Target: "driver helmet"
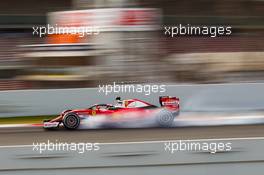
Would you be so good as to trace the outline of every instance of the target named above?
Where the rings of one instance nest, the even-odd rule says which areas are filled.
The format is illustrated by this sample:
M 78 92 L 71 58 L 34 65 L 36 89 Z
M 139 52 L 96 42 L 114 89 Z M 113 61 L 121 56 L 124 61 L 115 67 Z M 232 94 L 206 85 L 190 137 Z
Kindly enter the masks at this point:
M 122 103 L 121 97 L 116 97 L 116 101 L 118 105 L 121 105 Z

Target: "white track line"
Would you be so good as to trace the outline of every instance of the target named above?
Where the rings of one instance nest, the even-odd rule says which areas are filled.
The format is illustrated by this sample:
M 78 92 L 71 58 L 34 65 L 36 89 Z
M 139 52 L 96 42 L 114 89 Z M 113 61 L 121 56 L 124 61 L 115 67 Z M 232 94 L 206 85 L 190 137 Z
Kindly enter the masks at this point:
M 34 125 L 30 124 L 2 124 L 1 126 L 0 124 L 0 128 L 7 128 L 20 127 L 31 127 Z
M 264 137 L 243 137 L 241 138 L 225 138 L 207 139 L 189 139 L 179 140 L 181 139 L 175 140 L 168 140 L 152 141 L 148 141 L 130 142 L 117 142 L 103 143 L 99 143 L 97 144 L 104 145 L 118 145 L 135 144 L 148 144 L 159 143 L 176 142 L 180 141 L 185 142 L 194 142 L 217 141 L 235 141 L 252 140 L 264 140 Z M 33 145 L 8 145 L 0 146 L 0 150 L 2 148 L 19 148 L 32 147 L 35 145 L 31 144 Z M 37 142 L 40 143 L 46 143 L 44 142 Z M 67 143 L 66 141 L 65 143 Z

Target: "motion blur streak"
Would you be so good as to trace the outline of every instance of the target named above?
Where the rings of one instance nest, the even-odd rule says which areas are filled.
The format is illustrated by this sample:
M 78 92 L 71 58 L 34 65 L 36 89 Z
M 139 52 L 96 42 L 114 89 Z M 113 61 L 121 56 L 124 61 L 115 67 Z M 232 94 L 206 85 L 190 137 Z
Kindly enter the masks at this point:
M 258 112 L 251 113 L 253 112 L 247 112 L 247 114 L 243 113 L 218 113 L 220 114 L 214 113 L 202 112 L 198 113 L 194 112 L 184 112 L 175 117 L 173 125 L 170 127 L 180 127 L 203 126 L 210 126 L 233 125 L 239 125 L 260 124 L 264 124 L 264 119 L 263 112 L 256 113 Z M 128 116 L 123 116 L 118 120 L 110 118 L 106 116 L 102 116 L 92 117 L 82 120 L 81 125 L 79 129 L 88 129 L 113 128 L 140 128 L 157 127 L 156 121 L 157 119 L 152 117 L 148 117 L 144 119 L 141 119 L 142 117 L 131 114 Z
M 121 142 L 145 141 L 162 140 L 191 139 L 211 138 L 211 139 L 215 138 L 238 137 L 259 137 L 263 136 L 264 128 L 262 125 L 247 125 L 243 126 L 218 126 L 196 127 L 174 128 L 164 128 L 132 129 L 118 129 L 88 130 L 78 130 L 74 131 L 60 130 L 53 132 L 46 132 L 41 128 L 0 128 L 0 146 L 7 145 L 30 145 L 34 142 L 44 142 L 48 140 L 53 141 L 57 140 L 63 142 Z
M 4 155 L 4 162 L 1 157 L 0 173 L 16 174 L 32 174 L 37 172 L 41 174 L 49 172 L 56 172 L 56 174 L 61 174 L 65 172 L 69 174 L 73 172 L 80 174 L 84 174 L 99 173 L 103 170 L 108 172 L 108 174 L 120 174 L 130 170 L 130 175 L 136 171 L 139 174 L 144 174 L 147 170 L 155 175 L 165 171 L 169 174 L 174 174 L 176 170 L 179 174 L 191 174 L 195 172 L 199 175 L 205 174 L 208 175 L 212 173 L 219 175 L 225 172 L 231 172 L 235 170 L 240 174 L 244 175 L 253 169 L 260 172 L 264 162 L 264 156 L 259 154 L 262 150 L 264 143 L 263 137 L 247 138 L 231 138 L 214 139 L 195 139 L 197 140 L 188 139 L 188 142 L 217 143 L 224 143 L 228 142 L 232 143 L 232 149 L 228 151 L 216 152 L 214 155 L 207 151 L 179 151 L 173 155 L 164 149 L 164 143 L 169 141 L 174 142 L 175 140 L 148 142 L 135 142 L 131 143 L 127 142 L 110 143 L 100 144 L 100 150 L 98 151 L 86 153 L 87 157 L 76 152 L 52 151 L 41 154 L 34 152 L 31 147 L 17 145 L 13 147 L 12 146 L 0 147 L 0 151 L 1 155 Z M 237 170 L 237 165 L 242 167 Z M 206 173 L 202 169 L 206 167 Z M 243 172 L 245 166 L 248 168 Z M 118 146 L 118 150 L 114 148 Z M 52 166 L 56 163 L 56 167 Z
M 36 2 L 31 0 L 12 0 L 0 2 L 0 90 L 21 89 L 60 88 L 92 87 L 111 82 L 163 82 L 186 83 L 219 83 L 242 82 L 263 82 L 264 64 L 263 58 L 264 44 L 263 21 L 264 1 L 245 0 L 241 1 L 237 0 L 222 1 L 216 0 L 195 0 L 181 1 L 163 0 L 141 1 L 126 0 L 113 1 L 107 0 L 103 1 L 99 0 L 61 0 L 56 2 L 49 0 Z M 226 36 L 220 35 L 213 38 L 209 36 L 187 36 L 167 37 L 162 29 L 166 26 L 177 26 L 184 25 L 202 27 L 211 27 L 228 26 L 232 27 L 232 33 Z M 70 34 L 58 33 L 46 35 L 40 38 L 32 28 L 50 26 L 79 28 L 86 27 L 99 27 L 100 31 L 99 35 L 85 35 L 81 38 L 78 32 Z

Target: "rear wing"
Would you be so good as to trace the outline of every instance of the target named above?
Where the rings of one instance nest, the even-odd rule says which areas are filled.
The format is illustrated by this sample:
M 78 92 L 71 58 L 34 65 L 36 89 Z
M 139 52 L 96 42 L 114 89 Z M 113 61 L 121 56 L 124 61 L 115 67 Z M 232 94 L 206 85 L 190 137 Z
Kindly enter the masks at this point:
M 171 110 L 179 110 L 180 106 L 180 102 L 179 98 L 170 96 L 160 96 L 159 99 L 160 105 L 163 107 L 165 107 Z

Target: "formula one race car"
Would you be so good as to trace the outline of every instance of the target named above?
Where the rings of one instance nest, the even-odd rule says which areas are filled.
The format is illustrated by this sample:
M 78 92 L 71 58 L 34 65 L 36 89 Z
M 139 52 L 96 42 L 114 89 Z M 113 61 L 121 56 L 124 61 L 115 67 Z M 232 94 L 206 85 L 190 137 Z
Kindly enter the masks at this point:
M 156 126 L 165 127 L 169 127 L 173 124 L 174 119 L 179 113 L 179 98 L 175 97 L 165 96 L 160 96 L 159 101 L 161 106 L 159 107 L 138 99 L 133 99 L 121 100 L 120 96 L 115 99 L 119 102 L 115 105 L 107 104 L 96 104 L 92 106 L 87 109 L 65 110 L 57 117 L 51 120 L 44 120 L 43 128 L 48 129 L 57 128 L 62 125 L 67 129 L 77 129 L 80 125 L 82 120 L 87 119 L 91 119 L 100 117 L 104 119 L 104 125 L 112 125 L 122 122 L 131 122 L 136 120 L 139 121 L 145 121 L 151 118 L 154 119 Z

